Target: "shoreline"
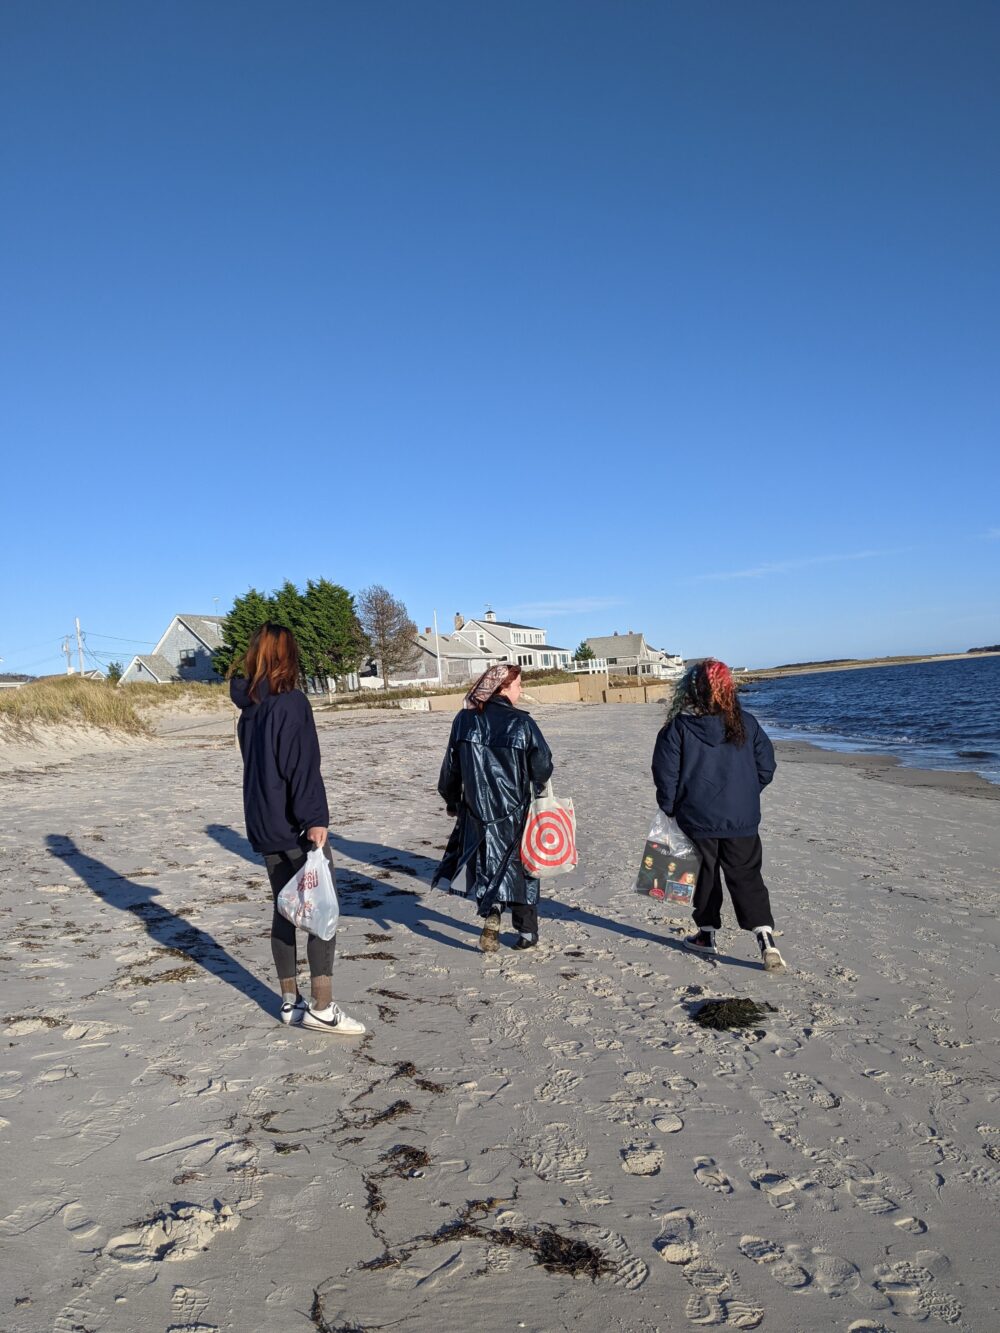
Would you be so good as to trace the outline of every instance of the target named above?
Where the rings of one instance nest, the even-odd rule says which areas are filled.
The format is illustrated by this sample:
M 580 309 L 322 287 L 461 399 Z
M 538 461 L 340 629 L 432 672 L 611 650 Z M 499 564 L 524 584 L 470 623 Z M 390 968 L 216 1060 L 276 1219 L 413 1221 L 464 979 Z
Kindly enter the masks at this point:
M 839 765 L 867 777 L 903 787 L 932 789 L 989 800 L 1000 800 L 1000 784 L 993 783 L 979 774 L 965 770 L 933 769 L 905 766 L 898 757 L 887 753 L 827 749 L 806 740 L 773 740 L 778 761 L 824 765 Z
M 741 684 L 752 684 L 760 680 L 771 680 L 810 674 L 834 673 L 843 671 L 892 667 L 949 661 L 978 660 L 983 658 L 1000 657 L 999 653 L 987 652 L 967 652 L 963 653 L 909 656 L 869 659 L 848 659 L 833 662 L 810 664 L 790 664 L 786 666 L 767 668 L 751 668 L 739 673 L 737 680 Z

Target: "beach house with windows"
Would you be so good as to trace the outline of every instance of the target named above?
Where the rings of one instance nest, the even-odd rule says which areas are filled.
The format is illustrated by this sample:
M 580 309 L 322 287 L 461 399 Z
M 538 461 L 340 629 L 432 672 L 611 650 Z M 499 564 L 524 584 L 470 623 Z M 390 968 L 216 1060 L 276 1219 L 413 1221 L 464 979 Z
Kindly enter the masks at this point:
M 389 685 L 396 688 L 416 686 L 434 687 L 439 684 L 465 687 L 501 658 L 501 654 L 492 652 L 457 637 L 434 632 L 430 626 L 413 640 L 412 654 L 401 667 L 390 672 Z M 378 663 L 372 660 L 368 672 L 360 674 L 359 681 L 361 688 L 382 688 L 383 682 L 377 671 Z
M 652 679 L 676 679 L 684 672 L 683 658 L 650 647 L 646 642 L 643 634 L 630 630 L 623 635 L 616 632 L 609 636 L 590 637 L 585 640 L 599 662 L 603 662 L 610 674 L 641 676 Z
M 223 646 L 222 624 L 225 618 L 220 616 L 176 614 L 151 653 L 138 655 L 132 658 L 122 675 L 120 684 L 140 682 L 155 684 L 181 681 L 218 682 L 223 678 L 214 670 L 213 659 L 215 652 Z
M 507 660 L 529 670 L 566 669 L 572 658 L 572 650 L 549 644 L 547 631 L 540 627 L 498 620 L 494 612 L 488 608 L 482 619 L 465 620 L 461 613 L 456 614 L 452 640 L 457 639 L 490 654 L 496 659 Z

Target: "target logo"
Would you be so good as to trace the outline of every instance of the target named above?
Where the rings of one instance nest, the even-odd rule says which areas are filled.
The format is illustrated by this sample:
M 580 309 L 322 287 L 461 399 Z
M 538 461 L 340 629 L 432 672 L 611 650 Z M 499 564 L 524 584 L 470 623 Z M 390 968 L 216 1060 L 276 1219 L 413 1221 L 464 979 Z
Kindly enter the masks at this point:
M 523 835 L 521 853 L 522 862 L 528 873 L 536 876 L 570 871 L 576 867 L 578 860 L 575 838 L 575 821 L 571 810 L 561 809 L 549 809 L 530 814 Z

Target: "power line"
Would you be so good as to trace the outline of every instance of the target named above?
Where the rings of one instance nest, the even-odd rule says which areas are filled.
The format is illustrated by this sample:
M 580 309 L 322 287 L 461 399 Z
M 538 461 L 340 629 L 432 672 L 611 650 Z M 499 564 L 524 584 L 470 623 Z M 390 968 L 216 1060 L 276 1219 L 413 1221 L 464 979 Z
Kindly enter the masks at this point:
M 117 642 L 146 645 L 154 644 L 158 641 L 149 641 L 129 639 L 88 631 L 88 637 L 111 640 Z

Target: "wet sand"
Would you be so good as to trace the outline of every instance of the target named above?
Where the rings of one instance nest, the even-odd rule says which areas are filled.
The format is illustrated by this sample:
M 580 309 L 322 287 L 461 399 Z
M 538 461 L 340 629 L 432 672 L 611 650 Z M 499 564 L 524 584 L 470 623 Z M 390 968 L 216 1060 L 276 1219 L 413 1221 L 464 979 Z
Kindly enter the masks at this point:
M 6 821 L 0 844 L 5 1061 L 0 1076 L 0 1134 L 6 1166 L 0 1217 L 6 1265 L 0 1327 L 22 1331 L 397 1329 L 671 1330 L 701 1327 L 873 1331 L 917 1323 L 980 1331 L 997 1326 L 998 1287 L 991 1240 L 1000 1193 L 1000 992 L 996 904 L 1000 841 L 994 806 L 968 775 L 921 774 L 877 758 L 780 745 L 778 778 L 765 797 L 765 864 L 789 972 L 767 977 L 729 915 L 719 964 L 685 953 L 677 942 L 688 923 L 631 890 L 652 801 L 648 767 L 659 707 L 535 709 L 557 756 L 556 790 L 577 800 L 582 868 L 547 891 L 541 944 L 535 952 L 480 955 L 472 907 L 428 889 L 430 874 L 450 827 L 433 788 L 450 718 L 432 714 L 359 713 L 319 716 L 344 911 L 334 993 L 371 1028 L 360 1043 L 287 1029 L 277 1023 L 268 940 L 270 905 L 262 866 L 243 840 L 238 763 L 228 715 L 170 732 L 158 743 L 75 757 L 60 766 L 0 775 Z M 775 1005 L 757 1028 L 709 1032 L 692 1021 L 702 1000 L 732 995 Z

